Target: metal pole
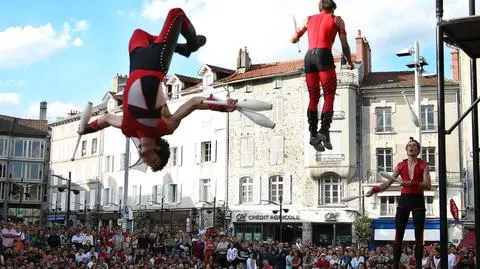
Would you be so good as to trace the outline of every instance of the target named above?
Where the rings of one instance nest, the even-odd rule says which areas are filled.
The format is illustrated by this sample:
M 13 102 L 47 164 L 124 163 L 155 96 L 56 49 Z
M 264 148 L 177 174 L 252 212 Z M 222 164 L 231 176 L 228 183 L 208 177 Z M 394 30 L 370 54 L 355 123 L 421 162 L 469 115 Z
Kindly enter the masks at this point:
M 216 214 L 215 210 L 216 212 L 216 197 L 214 197 L 213 202 L 213 225 L 212 225 L 215 229 L 216 227 L 216 220 L 215 218 Z
M 170 234 L 173 235 L 173 210 L 170 209 Z
M 164 226 L 163 228 L 164 222 L 163 218 L 164 210 L 164 199 L 162 196 L 161 201 L 161 212 L 160 219 L 162 230 L 163 230 Z
M 445 128 L 445 94 L 444 81 L 445 77 L 444 70 L 444 45 L 443 30 L 440 24 L 441 20 L 440 17 L 437 26 L 437 48 L 436 52 L 437 58 L 438 84 L 437 93 L 438 98 L 437 101 L 438 112 L 437 110 L 438 128 L 438 166 L 439 188 L 440 218 L 440 259 L 443 261 L 448 261 L 448 231 L 447 208 L 447 193 L 446 170 L 446 142 L 445 135 L 446 137 Z M 440 265 L 442 269 L 448 269 L 448 262 L 442 262 Z M 437 16 L 440 12 L 437 5 Z
M 21 181 L 21 185 L 20 183 L 21 190 L 19 202 L 19 209 L 17 209 L 17 213 L 16 216 L 18 219 L 18 213 L 20 208 L 21 210 L 22 206 L 22 200 L 24 193 L 24 189 L 23 185 L 24 179 L 22 176 Z
M 126 137 L 125 152 L 125 156 L 124 183 L 124 191 L 123 195 L 124 207 L 125 208 L 124 212 L 126 212 L 127 207 L 128 203 L 128 195 L 129 175 L 129 166 L 130 144 L 130 138 Z M 127 224 L 128 218 L 129 217 L 124 214 L 122 222 L 122 228 L 125 232 L 127 229 Z
M 480 194 L 480 184 L 479 180 L 480 176 L 480 158 L 478 149 L 479 147 L 479 141 L 478 110 L 476 105 L 472 111 L 472 136 L 473 168 L 474 196 L 474 197 L 478 197 Z M 480 236 L 478 231 L 480 231 L 480 199 L 474 199 L 475 213 L 475 228 L 477 232 L 475 248 L 476 248 L 476 260 L 479 261 L 480 257 Z M 477 68 L 476 59 L 470 58 L 470 72 L 471 72 L 470 76 L 471 90 L 471 101 L 476 100 L 478 96 L 477 93 Z M 469 15 L 471 16 L 475 15 L 475 0 L 469 0 Z
M 69 227 L 69 223 L 70 209 L 71 189 L 71 171 L 69 171 L 68 180 L 67 197 L 66 215 L 65 224 L 66 227 Z
M 54 219 L 54 225 L 52 226 L 55 226 L 57 219 L 57 212 L 58 206 L 59 205 L 55 204 Z
M 420 54 L 419 47 L 419 43 L 417 40 L 414 45 L 414 49 L 415 51 L 414 55 L 415 69 L 415 90 L 416 110 L 417 116 L 419 119 L 419 126 L 415 129 L 417 129 L 417 140 L 420 144 L 421 146 L 421 128 L 422 124 L 421 111 L 421 96 L 420 92 L 419 73 L 419 67 L 420 69 L 419 60 Z
M 281 194 L 279 197 L 280 213 L 279 212 L 280 221 L 279 219 L 280 229 L 280 242 L 283 242 L 283 238 L 282 221 L 282 213 L 283 209 L 282 207 L 283 201 L 283 197 Z

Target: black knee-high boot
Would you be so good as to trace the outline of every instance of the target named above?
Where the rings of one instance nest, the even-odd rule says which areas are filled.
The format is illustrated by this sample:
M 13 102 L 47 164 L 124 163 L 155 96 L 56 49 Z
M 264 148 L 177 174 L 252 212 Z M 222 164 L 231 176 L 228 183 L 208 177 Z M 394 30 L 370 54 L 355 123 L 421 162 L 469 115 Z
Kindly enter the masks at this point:
M 317 111 L 307 110 L 307 117 L 309 126 L 310 138 L 310 144 L 318 151 L 322 152 L 326 149 L 324 147 L 320 142 L 319 138 L 317 137 L 318 131 L 318 113 Z
M 401 245 L 399 244 L 394 244 L 393 247 L 393 255 L 394 265 L 394 269 L 399 269 L 400 264 L 400 260 L 402 251 Z
M 184 36 L 187 42 L 186 44 L 177 44 L 175 48 L 175 52 L 179 53 L 181 55 L 187 57 L 189 57 L 191 53 L 197 51 L 201 46 L 205 45 L 206 41 L 206 37 L 202 35 L 197 35 L 194 27 L 193 24 L 189 23 L 188 25 L 183 26 L 181 32 L 182 36 Z
M 414 256 L 415 254 L 416 269 L 422 269 L 422 261 L 424 253 L 424 247 L 422 246 L 415 246 L 415 251 Z
M 333 147 L 330 140 L 330 131 L 329 131 L 333 118 L 334 111 L 329 111 L 331 112 L 323 112 L 321 116 L 321 127 L 318 133 L 319 138 L 322 142 L 326 149 L 332 150 L 334 148 Z

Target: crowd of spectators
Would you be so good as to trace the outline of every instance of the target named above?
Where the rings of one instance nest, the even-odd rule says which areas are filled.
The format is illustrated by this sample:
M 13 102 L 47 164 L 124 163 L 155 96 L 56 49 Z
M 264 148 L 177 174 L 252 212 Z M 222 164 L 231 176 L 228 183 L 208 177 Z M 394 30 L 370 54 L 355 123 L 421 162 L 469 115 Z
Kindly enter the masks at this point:
M 220 268 L 237 269 L 260 269 L 347 268 L 357 269 L 372 268 L 393 268 L 392 246 L 388 244 L 374 249 L 365 247 L 334 245 L 316 246 L 309 243 L 280 243 L 272 240 L 245 242 L 240 239 L 219 234 L 189 234 L 179 231 L 173 234 L 160 232 L 141 231 L 137 233 L 128 231 L 124 232 L 119 228 L 113 227 L 94 229 L 83 227 L 64 228 L 64 227 L 44 228 L 20 224 L 3 223 L 1 230 L 2 249 L 0 259 L 0 269 L 21 268 L 35 269 L 108 268 L 166 268 L 185 269 L 189 268 L 200 269 Z M 449 269 L 476 268 L 474 248 L 457 248 L 451 245 L 447 263 Z M 434 244 L 426 247 L 422 261 L 423 268 L 440 268 L 439 246 Z M 415 268 L 415 261 L 412 248 L 406 245 L 401 258 L 402 268 Z

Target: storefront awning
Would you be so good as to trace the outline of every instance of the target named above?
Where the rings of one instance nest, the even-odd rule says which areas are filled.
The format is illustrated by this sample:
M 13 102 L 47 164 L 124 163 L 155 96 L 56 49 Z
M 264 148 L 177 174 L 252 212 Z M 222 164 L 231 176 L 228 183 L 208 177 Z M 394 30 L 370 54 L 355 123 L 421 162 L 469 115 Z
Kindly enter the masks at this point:
M 393 229 L 375 229 L 374 238 L 375 241 L 393 241 L 395 238 L 395 230 Z M 425 230 L 424 233 L 424 241 L 430 241 L 428 242 L 435 241 L 440 241 L 440 230 L 438 229 L 435 229 L 431 230 Z M 414 229 L 406 229 L 404 237 L 404 241 L 415 241 Z
M 373 221 L 374 235 L 374 241 L 393 241 L 395 238 L 395 219 L 377 219 Z M 440 241 L 440 223 L 439 219 L 427 219 L 425 222 L 424 241 Z M 404 237 L 404 241 L 415 241 L 414 228 L 412 219 L 409 219 L 405 233 Z

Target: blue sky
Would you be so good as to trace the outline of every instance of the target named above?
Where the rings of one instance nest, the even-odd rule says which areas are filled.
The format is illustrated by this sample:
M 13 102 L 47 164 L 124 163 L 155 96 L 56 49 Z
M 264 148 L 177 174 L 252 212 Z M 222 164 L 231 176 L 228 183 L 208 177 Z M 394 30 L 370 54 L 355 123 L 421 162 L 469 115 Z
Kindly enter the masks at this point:
M 70 109 L 80 109 L 88 100 L 98 104 L 106 91 L 111 88 L 113 76 L 117 73 L 127 74 L 128 68 L 128 41 L 134 28 L 141 28 L 153 34 L 159 32 L 163 24 L 163 17 L 170 7 L 178 6 L 184 9 L 197 27 L 197 31 L 206 35 L 209 42 L 201 51 L 187 59 L 175 55 L 169 72 L 195 76 L 202 63 L 214 64 L 233 69 L 239 47 L 248 46 L 253 63 L 303 58 L 307 42 L 302 41 L 302 54 L 298 54 L 296 47 L 288 43 L 292 28 L 292 14 L 300 21 L 309 14 L 316 12 L 316 1 L 304 1 L 292 6 L 292 1 L 280 0 L 246 1 L 220 0 L 154 0 L 136 1 L 132 0 L 72 1 L 50 0 L 40 1 L 26 0 L 21 1 L 1 1 L 0 9 L 0 113 L 20 117 L 38 117 L 38 103 L 42 100 L 49 102 L 49 119 L 64 114 Z M 413 0 L 393 1 L 365 0 L 374 6 L 363 14 L 357 12 L 359 4 L 354 0 L 338 0 L 338 13 L 345 19 L 353 53 L 355 51 L 354 38 L 358 28 L 371 43 L 374 71 L 405 70 L 405 65 L 411 59 L 399 59 L 394 56 L 395 51 L 412 44 L 416 39 L 421 42 L 423 55 L 430 63 L 429 71 L 435 72 L 434 3 L 415 4 Z M 454 11 L 445 15 L 466 14 L 467 1 L 461 5 L 455 5 L 455 1 L 445 1 L 447 6 L 454 5 Z M 402 12 L 410 10 L 414 5 L 417 9 L 413 22 L 404 22 Z M 447 56 L 446 72 L 450 77 L 449 60 Z M 377 22 L 371 20 L 372 16 L 378 17 Z M 395 2 L 399 4 L 387 4 L 383 2 Z

